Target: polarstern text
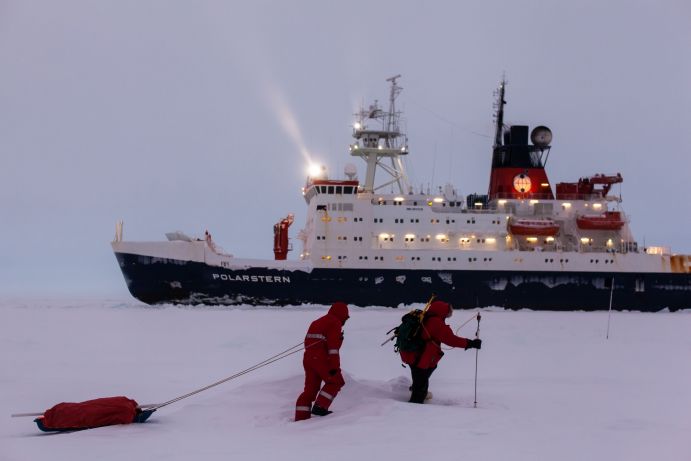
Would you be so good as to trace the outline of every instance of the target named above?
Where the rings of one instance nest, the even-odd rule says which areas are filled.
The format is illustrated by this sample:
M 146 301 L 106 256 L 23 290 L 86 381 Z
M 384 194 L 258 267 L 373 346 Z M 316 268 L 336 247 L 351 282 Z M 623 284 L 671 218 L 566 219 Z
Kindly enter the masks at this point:
M 277 283 L 290 283 L 290 277 L 284 276 L 244 275 L 238 275 L 234 276 L 232 275 L 212 273 L 213 280 L 233 281 L 252 282 Z

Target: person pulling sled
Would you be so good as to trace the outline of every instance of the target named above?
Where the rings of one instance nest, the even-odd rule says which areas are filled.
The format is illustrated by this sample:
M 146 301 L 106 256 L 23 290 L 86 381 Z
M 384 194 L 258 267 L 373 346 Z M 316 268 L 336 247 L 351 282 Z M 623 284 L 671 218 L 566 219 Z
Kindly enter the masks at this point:
M 305 389 L 296 401 L 295 421 L 309 419 L 312 415 L 325 416 L 331 413 L 328 409 L 338 393 L 345 383 L 341 372 L 339 351 L 343 341 L 343 335 L 342 328 L 349 317 L 348 307 L 344 302 L 334 302 L 327 314 L 312 322 L 308 329 L 304 342 L 305 350 L 303 358 L 303 366 L 305 373 Z

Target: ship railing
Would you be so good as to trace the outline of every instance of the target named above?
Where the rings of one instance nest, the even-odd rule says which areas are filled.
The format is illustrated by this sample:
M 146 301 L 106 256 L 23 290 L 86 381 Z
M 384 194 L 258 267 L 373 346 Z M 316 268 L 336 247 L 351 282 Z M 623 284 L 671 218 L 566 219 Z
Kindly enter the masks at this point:
M 583 193 L 561 193 L 556 195 L 556 200 L 579 200 L 588 201 L 597 200 L 601 200 L 603 197 L 601 193 L 593 193 L 589 194 Z
M 489 214 L 496 213 L 496 208 L 467 208 L 462 211 L 463 213 L 480 214 Z
M 511 193 L 494 193 L 490 202 L 496 207 L 496 201 L 500 199 L 517 200 L 586 200 L 584 201 L 593 200 L 599 200 L 603 198 L 602 193 L 561 193 L 556 195 L 556 198 L 549 193 L 534 193 L 526 194 L 523 196 L 517 196 Z M 607 200 L 620 200 L 620 198 L 608 196 Z
M 493 193 L 492 196 L 491 202 L 494 202 L 498 199 L 524 200 L 528 200 L 539 199 L 546 200 L 553 199 L 552 193 L 539 192 L 534 193 L 524 194 L 524 196 L 517 196 L 512 193 Z
M 623 242 L 618 246 L 608 247 L 608 246 L 599 244 L 595 245 L 582 244 L 578 246 L 578 251 L 582 253 L 609 253 L 616 254 L 639 253 L 639 248 L 637 242 Z

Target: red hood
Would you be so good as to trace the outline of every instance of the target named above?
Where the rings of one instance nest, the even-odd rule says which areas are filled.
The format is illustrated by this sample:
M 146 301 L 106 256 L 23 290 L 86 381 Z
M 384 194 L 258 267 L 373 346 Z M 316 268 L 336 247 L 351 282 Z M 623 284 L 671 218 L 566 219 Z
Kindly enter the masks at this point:
M 348 306 L 342 302 L 336 302 L 332 304 L 332 305 L 328 313 L 334 315 L 342 322 L 349 318 Z
M 446 318 L 449 313 L 450 309 L 450 305 L 448 303 L 441 301 L 434 301 L 430 306 L 426 313 L 429 316 L 434 316 L 439 317 L 443 319 Z

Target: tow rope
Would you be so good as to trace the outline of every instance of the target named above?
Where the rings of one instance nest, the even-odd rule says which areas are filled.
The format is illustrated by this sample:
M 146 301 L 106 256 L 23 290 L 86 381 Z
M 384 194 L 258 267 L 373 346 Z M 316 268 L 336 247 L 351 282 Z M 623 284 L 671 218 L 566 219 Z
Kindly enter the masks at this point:
M 188 393 L 159 404 L 152 404 L 147 407 L 149 409 L 155 410 L 179 401 L 214 387 L 249 373 L 270 364 L 306 349 L 303 342 L 301 342 L 293 346 L 246 369 L 236 373 L 228 377 Z M 307 347 L 310 347 L 324 340 L 319 338 L 319 340 Z
M 232 375 L 208 385 L 161 403 L 151 404 L 138 404 L 133 400 L 123 396 L 101 398 L 79 403 L 60 403 L 42 413 L 18 413 L 10 415 L 14 417 L 24 417 L 28 416 L 37 417 L 34 421 L 41 430 L 47 432 L 55 432 L 74 431 L 117 424 L 144 423 L 156 410 L 187 398 L 283 359 L 322 342 L 324 338 L 319 340 L 305 347 L 303 341 L 286 349 L 285 350 Z

